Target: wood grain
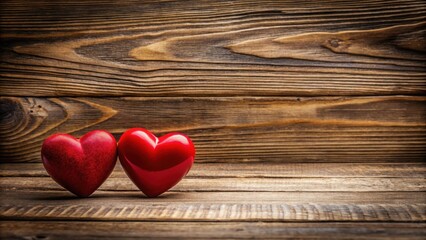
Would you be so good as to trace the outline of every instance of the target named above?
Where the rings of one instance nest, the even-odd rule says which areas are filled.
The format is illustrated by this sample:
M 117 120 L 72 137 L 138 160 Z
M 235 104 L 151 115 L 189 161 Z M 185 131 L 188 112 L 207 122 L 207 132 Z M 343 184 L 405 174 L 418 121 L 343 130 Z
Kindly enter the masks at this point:
M 324 192 L 335 191 L 367 192 L 384 191 L 405 191 L 409 192 L 416 191 L 426 191 L 425 178 L 370 178 L 366 177 L 362 178 L 310 178 L 306 177 L 298 178 L 239 178 L 230 177 L 226 178 L 184 178 L 177 186 L 173 187 L 170 191 L 186 192 L 191 191 L 202 192 L 221 191 L 225 192 L 232 191 L 262 192 L 269 191 L 287 192 L 304 191 Z M 0 183 L 0 188 L 3 191 L 16 190 L 22 191 L 35 190 L 62 190 L 64 189 L 51 179 L 46 177 L 3 177 Z M 98 189 L 102 191 L 140 191 L 127 177 L 120 177 L 118 178 L 110 178 Z
M 108 195 L 96 193 L 92 198 L 79 199 L 62 192 L 33 192 L 29 191 L 25 194 L 9 191 L 2 194 L 2 203 L 0 207 L 0 218 L 4 220 L 93 220 L 152 221 L 263 221 L 273 222 L 294 221 L 374 221 L 418 222 L 426 220 L 426 204 L 424 204 L 424 195 L 417 193 L 409 194 L 397 192 L 389 193 L 378 193 L 359 194 L 329 192 L 331 193 L 256 193 L 252 192 L 244 193 L 235 192 L 205 193 L 167 193 L 158 198 L 153 199 L 141 197 L 141 194 L 133 193 L 127 193 Z M 368 203 L 362 204 L 353 202 L 366 202 L 368 199 Z M 388 202 L 399 202 L 394 204 Z M 392 197 L 397 199 L 387 199 Z
M 33 1 L 7 0 L 0 3 L 0 239 L 21 239 L 177 238 L 186 239 L 244 238 L 333 239 L 424 239 L 426 232 L 426 37 L 426 1 L 408 0 L 254 1 L 196 1 L 109 1 Z M 183 132 L 193 139 L 197 149 L 196 164 L 188 176 L 174 188 L 157 198 L 147 198 L 128 180 L 119 164 L 105 183 L 89 198 L 77 198 L 57 185 L 47 174 L 40 163 L 39 151 L 43 139 L 56 132 L 70 133 L 78 137 L 93 129 L 107 129 L 118 139 L 124 130 L 133 127 L 144 127 L 159 135 L 173 131 Z
M 21 221 L 17 222 L 3 221 L 0 225 L 1 229 L 0 236 L 5 239 L 76 239 L 120 239 L 147 238 L 202 239 L 222 238 L 227 239 L 265 238 L 272 239 L 354 239 L 424 239 L 426 224 L 422 223 L 311 223 L 276 223 L 254 222 L 160 222 L 87 222 L 75 221 L 69 222 L 59 221 L 55 222 L 49 221 Z
M 398 171 L 393 173 L 381 167 L 386 164 L 282 164 L 283 176 L 272 171 L 273 177 L 243 175 L 237 172 L 248 172 L 260 164 L 232 164 L 240 167 L 234 176 L 222 177 L 220 172 L 226 171 L 226 164 L 198 164 L 198 171 L 204 173 L 187 177 L 170 191 L 157 198 L 146 198 L 123 174 L 119 167 L 114 172 L 121 171 L 112 175 L 91 198 L 77 198 L 61 188 L 48 177 L 29 177 L 25 172 L 34 170 L 23 167 L 20 174 L 2 178 L 0 185 L 2 200 L 0 206 L 0 218 L 7 220 L 26 220 L 30 219 L 45 220 L 84 220 L 171 221 L 316 221 L 426 221 L 426 197 L 424 173 L 420 168 L 417 176 L 408 177 Z M 414 164 L 424 170 L 424 163 L 410 164 L 388 164 L 388 165 L 410 170 Z M 369 167 L 370 174 L 377 172 L 375 177 L 361 175 L 356 172 Z M 28 165 L 26 164 L 8 164 L 4 169 L 9 169 Z M 332 175 L 344 168 L 345 176 L 337 177 Z M 258 168 L 260 173 L 267 172 L 268 165 Z M 378 177 L 386 171 L 389 177 Z M 310 166 L 304 169 L 299 166 Z M 357 169 L 357 165 L 365 166 Z
M 20 191 L 1 191 L 2 197 L 1 205 L 6 206 L 21 205 L 25 206 L 46 205 L 71 205 L 75 204 L 88 205 L 98 205 L 99 207 L 103 205 L 126 205 L 131 206 L 143 203 L 152 204 L 187 204 L 191 203 L 196 204 L 235 204 L 239 203 L 244 204 L 280 204 L 284 203 L 294 205 L 302 203 L 323 204 L 321 205 L 333 204 L 338 205 L 342 204 L 365 205 L 371 204 L 376 205 L 384 204 L 389 205 L 403 205 L 407 204 L 412 205 L 424 204 L 424 200 L 426 196 L 426 192 L 398 192 L 394 191 L 382 192 L 308 192 L 167 192 L 156 198 L 147 198 L 141 192 L 129 191 L 97 191 L 89 198 L 78 198 L 74 195 L 66 191 L 53 191 L 44 189 L 37 191 L 26 191 L 27 195 Z
M 225 177 L 248 178 L 292 178 L 296 177 L 319 178 L 323 177 L 344 178 L 352 177 L 357 178 L 420 178 L 426 176 L 426 163 L 421 162 L 417 163 L 285 163 L 287 164 L 278 163 L 195 163 L 186 177 L 187 178 L 221 178 Z M 0 177 L 47 177 L 49 176 L 41 163 L 26 163 L 22 164 L 0 164 Z M 123 178 L 127 176 L 118 162 L 110 177 L 113 178 Z
M 25 2 L 8 0 L 1 3 L 0 11 L 1 47 L 0 80 L 0 93 L 11 96 L 252 96 L 387 95 L 394 94 L 417 95 L 426 94 L 425 47 L 425 23 L 426 3 L 420 0 L 388 1 L 329 1 L 296 3 L 291 1 L 197 1 L 196 5 L 189 1 L 145 1 L 141 4 L 130 1 L 85 1 Z
M 173 131 L 183 132 L 191 137 L 196 145 L 198 162 L 375 162 L 403 162 L 424 161 L 426 154 L 426 97 L 400 96 L 387 96 L 385 97 L 358 97 L 272 98 L 268 97 L 192 98 L 26 98 L 6 97 L 0 98 L 1 119 L 0 138 L 0 158 L 2 162 L 39 162 L 39 152 L 42 141 L 51 134 L 58 132 L 71 133 L 78 137 L 91 130 L 104 129 L 113 133 L 117 139 L 129 127 L 144 127 L 159 135 Z
M 422 22 L 417 24 L 394 26 L 380 29 L 368 30 L 343 31 L 335 33 L 325 32 L 304 33 L 298 35 L 247 41 L 228 46 L 233 52 L 249 55 L 253 55 L 264 58 L 291 58 L 309 60 L 318 60 L 334 62 L 357 62 L 374 63 L 380 62 L 380 60 L 371 61 L 370 57 L 384 58 L 383 62 L 389 61 L 389 59 L 406 60 L 419 60 L 419 66 L 424 66 L 425 56 L 422 52 L 426 51 L 425 45 L 420 42 L 425 40 L 420 38 L 418 42 L 414 41 L 410 41 L 415 35 L 419 35 L 424 33 L 426 22 Z M 413 50 L 413 52 L 405 52 L 399 49 Z M 400 54 L 395 55 L 396 51 Z M 418 55 L 415 54 L 418 50 Z

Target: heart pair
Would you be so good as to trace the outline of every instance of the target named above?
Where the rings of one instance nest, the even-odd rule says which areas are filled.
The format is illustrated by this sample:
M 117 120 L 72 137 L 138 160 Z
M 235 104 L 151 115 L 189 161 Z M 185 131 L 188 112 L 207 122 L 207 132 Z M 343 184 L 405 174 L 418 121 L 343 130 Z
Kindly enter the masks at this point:
M 59 184 L 79 197 L 88 197 L 106 180 L 113 170 L 117 160 L 117 152 L 121 164 L 127 175 L 140 190 L 149 197 L 155 197 L 163 193 L 178 183 L 189 171 L 194 161 L 195 153 L 195 148 L 189 137 L 179 133 L 170 133 L 158 138 L 147 130 L 142 128 L 134 128 L 126 131 L 120 138 L 117 145 L 115 138 L 109 132 L 101 130 L 91 131 L 79 139 L 67 134 L 54 134 L 47 138 L 43 143 L 41 151 L 42 161 L 49 175 Z

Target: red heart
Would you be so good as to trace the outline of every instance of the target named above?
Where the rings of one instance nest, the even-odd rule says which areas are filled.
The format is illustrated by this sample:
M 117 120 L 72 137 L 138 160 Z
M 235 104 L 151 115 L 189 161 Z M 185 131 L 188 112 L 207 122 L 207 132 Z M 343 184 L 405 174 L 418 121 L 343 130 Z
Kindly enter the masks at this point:
M 47 138 L 43 143 L 41 151 L 42 159 L 45 168 L 51 177 L 59 184 L 71 192 L 80 197 L 88 197 L 106 180 L 113 170 L 117 159 L 117 146 L 115 138 L 109 133 L 105 131 L 97 130 L 85 134 L 81 139 L 77 139 L 70 135 L 66 134 L 55 134 Z
M 189 137 L 179 133 L 170 133 L 162 137 L 158 138 L 147 130 L 142 128 L 134 128 L 126 131 L 121 137 L 118 144 L 119 159 L 125 171 L 129 177 L 139 189 L 149 197 L 155 197 L 163 193 L 178 183 L 189 171 L 194 161 L 195 153 L 195 149 L 193 144 Z

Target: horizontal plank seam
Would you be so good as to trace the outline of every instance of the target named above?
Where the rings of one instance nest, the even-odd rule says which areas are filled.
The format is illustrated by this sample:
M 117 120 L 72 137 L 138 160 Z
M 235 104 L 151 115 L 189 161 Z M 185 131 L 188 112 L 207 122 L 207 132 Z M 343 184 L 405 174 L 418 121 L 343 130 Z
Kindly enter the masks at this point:
M 219 192 L 228 193 L 254 192 L 259 193 L 318 193 L 322 194 L 329 193 L 370 193 L 368 192 L 375 193 L 401 193 L 405 194 L 412 193 L 426 193 L 426 191 L 420 191 L 422 190 L 416 191 L 411 190 L 405 191 L 400 190 L 390 191 L 377 190 L 359 191 L 305 191 L 307 190 L 299 191 L 283 191 L 277 190 L 273 191 L 257 190 L 182 190 L 174 190 L 172 189 L 167 192 L 186 193 L 205 193 L 209 192 L 214 193 L 221 193 Z M 14 189 L 13 192 L 29 191 L 33 192 L 68 193 L 65 189 L 62 190 L 58 189 L 49 189 L 45 190 L 35 189 L 30 187 L 28 188 Z M 122 193 L 136 193 L 140 192 L 142 194 L 140 190 L 134 189 L 136 190 L 123 190 L 109 189 L 111 190 L 105 189 L 99 189 L 95 192 L 102 192 L 109 193 L 113 192 Z M 10 190 L 0 189 L 0 194 L 3 194 L 11 192 Z M 80 198 L 71 196 L 70 197 L 71 200 L 73 198 L 78 199 Z M 146 197 L 147 200 L 151 198 Z M 109 198 L 109 196 L 108 196 L 104 198 Z M 144 194 L 140 196 L 145 196 Z
M 211 161 L 207 160 L 203 160 L 202 162 L 197 162 L 197 158 L 194 163 L 198 165 L 205 164 L 235 164 L 233 165 L 240 164 L 399 164 L 403 165 L 408 164 L 417 165 L 426 164 L 423 159 L 419 160 L 410 160 L 405 162 L 395 161 L 373 161 L 369 162 L 361 161 L 353 161 L 349 162 L 347 161 L 343 162 L 329 161 L 294 161 L 282 162 L 274 160 L 272 161 L 239 161 L 230 163 L 225 161 L 220 162 L 212 160 Z M 0 161 L 0 166 L 2 165 L 17 164 L 15 165 L 23 164 L 21 165 L 28 164 L 36 164 L 41 163 L 41 160 L 36 162 L 29 160 L 25 162 L 16 162 Z
M 49 222 L 68 222 L 68 221 L 85 223 L 86 222 L 96 223 L 97 222 L 101 223 L 104 222 L 116 222 L 118 223 L 123 221 L 128 222 L 168 222 L 173 223 L 177 220 L 168 220 L 166 219 L 158 221 L 152 220 L 118 220 L 104 219 L 106 220 L 100 219 L 75 219 L 65 220 L 67 219 L 55 220 L 50 218 L 44 219 L 39 218 L 35 218 L 34 221 L 40 222 L 44 221 Z M 388 221 L 390 222 L 382 221 L 362 221 L 355 221 L 360 224 L 364 223 L 379 224 L 387 224 L 392 225 L 399 222 L 395 221 Z M 21 222 L 30 221 L 27 219 L 18 218 L 15 220 L 8 220 L 2 219 L 5 217 L 0 217 L 0 221 L 14 221 Z M 415 221 L 403 222 L 414 225 L 421 224 L 426 222 L 426 221 Z M 310 220 L 301 220 L 302 222 L 305 221 L 311 223 L 323 223 L 326 221 Z M 200 222 L 200 220 L 193 220 L 181 219 L 183 220 L 178 222 Z M 219 222 L 237 222 L 241 220 L 222 220 Z M 329 223 L 337 223 L 341 222 L 343 223 L 347 223 L 347 221 L 342 221 L 336 220 Z M 208 220 L 201 220 L 207 223 L 209 222 L 214 223 L 218 221 Z M 255 222 L 264 223 L 269 223 L 270 221 L 261 220 Z M 285 223 L 292 223 L 292 221 L 285 221 Z M 300 223 L 300 221 L 294 221 L 294 223 Z M 9 217 L 12 218 L 14 217 Z
M 271 97 L 278 98 L 302 98 L 306 99 L 313 98 L 324 98 L 328 97 L 333 98 L 340 98 L 338 97 L 347 98 L 367 98 L 378 97 L 376 98 L 385 97 L 426 97 L 426 94 L 412 93 L 414 94 L 381 94 L 377 95 L 365 94 L 339 95 L 335 95 L 329 93 L 325 94 L 318 94 L 314 95 L 310 94 L 302 95 L 293 95 L 271 94 L 246 95 L 228 94 L 177 94 L 170 96 L 172 94 L 167 94 L 167 96 L 155 95 L 157 96 L 137 96 L 133 94 L 127 95 L 64 95 L 57 95 L 53 96 L 49 95 L 43 96 L 36 95 L 36 96 L 9 95 L 1 95 L 0 97 L 32 98 L 97 98 L 101 98 L 117 99 L 124 98 L 143 99 L 141 98 L 150 99 L 163 99 L 186 98 L 206 99 L 217 98 L 236 98 L 234 99 L 243 98 L 264 98 L 266 99 Z M 5 90 L 1 88 L 0 89 Z
M 18 221 L 50 221 L 54 222 L 55 221 L 86 222 L 209 222 L 213 223 L 220 222 L 247 222 L 270 223 L 274 222 L 291 223 L 304 223 L 302 222 L 311 223 L 327 223 L 325 222 L 334 223 L 346 223 L 350 222 L 355 223 L 413 223 L 426 223 L 426 220 L 416 220 L 410 221 L 408 220 L 404 221 L 400 220 L 390 221 L 381 221 L 345 220 L 298 220 L 287 220 L 289 221 L 279 219 L 275 220 L 269 220 L 261 219 L 263 220 L 249 219 L 238 219 L 232 220 L 228 219 L 224 220 L 196 220 L 178 219 L 174 220 L 160 219 L 157 220 L 153 219 L 142 219 L 138 220 L 132 219 L 120 219 L 120 221 L 110 219 L 100 220 L 97 218 L 94 219 L 90 218 L 65 218 L 51 217 L 47 218 L 37 217 L 7 217 L 1 216 L 0 221 L 11 221 L 9 220 Z
M 416 179 L 414 178 L 420 179 L 424 178 L 426 181 L 426 173 L 421 176 L 364 176 L 331 176 L 333 175 L 325 176 L 307 176 L 303 175 L 299 176 L 261 176 L 263 175 L 256 176 L 234 176 L 236 177 L 228 176 L 186 176 L 185 179 L 314 179 L 335 178 L 339 178 L 362 179 L 368 178 L 379 179 Z M 37 178 L 51 178 L 47 175 L 34 175 L 28 174 L 24 175 L 2 175 L 0 172 L 0 177 L 11 178 L 22 178 L 26 177 Z M 123 176 L 121 177 L 109 177 L 109 179 L 126 179 L 129 177 Z

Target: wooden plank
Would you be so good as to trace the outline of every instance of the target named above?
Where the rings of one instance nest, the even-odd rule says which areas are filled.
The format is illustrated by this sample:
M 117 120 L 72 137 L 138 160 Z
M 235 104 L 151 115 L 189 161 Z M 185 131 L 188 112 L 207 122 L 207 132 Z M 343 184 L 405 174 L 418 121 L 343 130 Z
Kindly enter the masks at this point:
M 409 194 L 400 192 L 386 193 L 344 193 L 340 192 L 320 193 L 258 193 L 254 192 L 184 193 L 167 193 L 156 199 L 144 198 L 140 193 L 114 193 L 116 194 L 96 193 L 93 197 L 80 199 L 63 192 L 35 192 L 27 191 L 26 193 L 9 191 L 2 193 L 2 201 L 0 207 L 0 218 L 4 220 L 108 220 L 122 221 L 254 221 L 269 221 L 273 222 L 294 221 L 382 221 L 417 222 L 426 220 L 426 214 L 425 193 L 414 192 Z
M 417 178 L 426 176 L 426 163 L 417 163 L 289 163 L 285 164 L 279 163 L 236 163 L 195 163 L 186 178 L 215 178 L 226 177 L 249 178 L 261 178 L 308 177 L 326 177 L 341 178 L 350 177 L 361 178 L 365 177 L 372 178 L 384 178 L 388 177 L 399 178 Z M 49 176 L 41 163 L 22 163 L 17 164 L 0 164 L 0 177 L 45 177 Z M 113 178 L 126 177 L 126 174 L 118 162 L 110 177 Z
M 425 203 L 426 192 L 167 192 L 156 198 L 147 198 L 141 192 L 129 191 L 114 192 L 102 191 L 96 191 L 90 198 L 78 198 L 74 195 L 65 191 L 51 191 L 47 190 L 35 191 L 27 190 L 25 195 L 20 191 L 9 190 L 1 193 L 2 197 L 1 205 L 26 205 L 30 206 L 41 205 L 71 205 L 75 204 L 88 205 L 124 205 L 131 206 L 143 203 L 150 204 L 183 204 L 188 203 L 225 204 L 265 204 L 263 203 L 278 204 L 285 203 L 294 205 L 302 203 L 319 204 L 343 204 L 366 205 L 370 204 L 377 205 L 383 204 L 388 205 L 416 205 Z
M 5 162 L 39 162 L 41 142 L 49 135 L 58 132 L 71 133 L 78 137 L 90 130 L 103 129 L 111 131 L 118 139 L 122 132 L 131 127 L 145 127 L 160 135 L 172 131 L 180 131 L 190 136 L 194 141 L 197 151 L 197 162 L 365 162 L 403 162 L 424 161 L 426 154 L 426 97 L 389 96 L 387 97 L 360 97 L 338 98 L 329 97 L 313 98 L 246 98 L 242 97 L 220 98 L 26 98 L 4 97 L 0 100 L 2 113 L 0 133 L 0 161 Z
M 230 177 L 226 178 L 185 178 L 177 185 L 170 190 L 173 191 L 183 192 L 194 191 L 198 192 L 223 191 L 270 192 L 283 192 L 308 191 L 320 192 L 339 191 L 362 192 L 391 191 L 426 191 L 426 181 L 424 177 L 416 178 L 370 178 L 366 177 L 362 178 L 336 178 L 332 177 L 322 178 L 308 178 L 304 177 L 300 178 L 241 178 Z M 0 183 L 0 188 L 2 191 L 15 190 L 23 191 L 34 190 L 62 190 L 62 187 L 48 177 L 3 177 Z M 102 191 L 140 191 L 127 177 L 121 177 L 119 178 L 110 178 L 98 189 Z
M 214 239 L 219 238 L 228 239 L 253 238 L 304 239 L 423 239 L 426 234 L 426 224 L 422 223 L 331 223 L 327 222 L 319 223 L 276 223 L 254 222 L 154 222 L 89 222 L 75 221 L 69 222 L 59 221 L 55 222 L 49 221 L 1 221 L 0 225 L 1 229 L 0 236 L 3 239 L 80 239 L 112 239 L 155 238 Z
M 202 1 L 195 4 L 191 1 L 146 1 L 139 3 L 132 1 L 86 1 L 34 2 L 3 0 L 0 9 L 2 35 L 0 39 L 2 60 L 0 66 L 0 93 L 10 96 L 226 96 L 246 95 L 271 96 L 353 95 L 426 94 L 424 40 L 426 4 L 423 0 L 361 1 L 329 1 L 296 3 L 292 1 L 246 1 L 222 2 Z

